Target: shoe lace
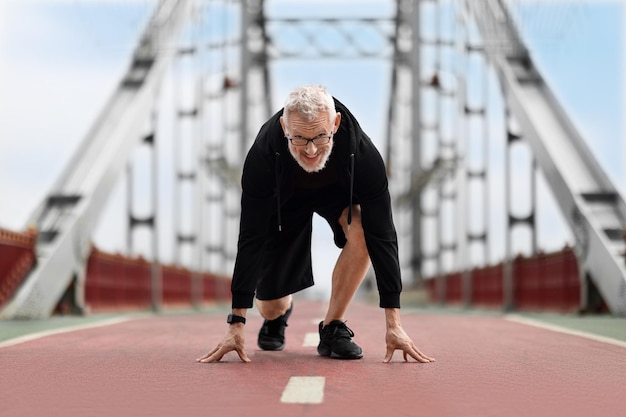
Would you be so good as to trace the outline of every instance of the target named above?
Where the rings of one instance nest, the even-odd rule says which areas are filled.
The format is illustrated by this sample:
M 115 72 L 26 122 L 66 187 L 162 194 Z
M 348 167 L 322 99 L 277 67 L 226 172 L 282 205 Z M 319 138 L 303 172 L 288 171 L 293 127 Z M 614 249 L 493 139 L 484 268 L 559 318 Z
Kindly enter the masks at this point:
M 332 335 L 336 337 L 351 338 L 355 336 L 354 332 L 344 323 L 343 322 L 333 323 L 332 332 L 331 330 Z

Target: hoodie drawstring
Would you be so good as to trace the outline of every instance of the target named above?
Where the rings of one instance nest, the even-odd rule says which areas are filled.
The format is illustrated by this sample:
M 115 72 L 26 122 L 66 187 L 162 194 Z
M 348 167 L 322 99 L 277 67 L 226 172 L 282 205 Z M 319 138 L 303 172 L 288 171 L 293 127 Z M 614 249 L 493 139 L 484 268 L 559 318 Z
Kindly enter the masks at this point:
M 279 232 L 282 231 L 281 207 L 280 188 L 280 156 L 281 156 L 279 152 L 276 152 L 275 155 L 276 160 L 275 163 L 275 176 L 276 188 L 277 208 L 278 230 Z
M 352 220 L 352 203 L 353 199 L 354 177 L 354 154 L 353 152 L 350 156 L 350 188 L 349 205 L 348 218 L 347 223 L 349 228 L 350 225 Z

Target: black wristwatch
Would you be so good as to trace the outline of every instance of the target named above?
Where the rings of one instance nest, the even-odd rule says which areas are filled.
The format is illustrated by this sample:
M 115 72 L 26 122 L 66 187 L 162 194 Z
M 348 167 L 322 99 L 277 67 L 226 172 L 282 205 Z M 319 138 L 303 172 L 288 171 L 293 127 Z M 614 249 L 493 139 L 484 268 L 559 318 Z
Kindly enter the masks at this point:
M 246 319 L 245 317 L 231 314 L 229 314 L 227 318 L 227 323 L 230 324 L 237 323 L 241 323 L 245 324 L 246 323 Z

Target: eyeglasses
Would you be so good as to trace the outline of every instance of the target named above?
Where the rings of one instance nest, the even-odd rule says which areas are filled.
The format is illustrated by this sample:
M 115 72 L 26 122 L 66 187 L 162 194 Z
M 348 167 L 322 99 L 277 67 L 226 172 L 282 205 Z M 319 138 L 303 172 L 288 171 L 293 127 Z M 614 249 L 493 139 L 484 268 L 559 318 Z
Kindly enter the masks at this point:
M 322 134 L 317 136 L 313 138 L 305 138 L 300 136 L 292 137 L 286 136 L 289 141 L 295 146 L 307 146 L 309 142 L 313 142 L 314 145 L 319 146 L 323 145 L 328 144 L 333 136 L 332 132 L 331 134 Z

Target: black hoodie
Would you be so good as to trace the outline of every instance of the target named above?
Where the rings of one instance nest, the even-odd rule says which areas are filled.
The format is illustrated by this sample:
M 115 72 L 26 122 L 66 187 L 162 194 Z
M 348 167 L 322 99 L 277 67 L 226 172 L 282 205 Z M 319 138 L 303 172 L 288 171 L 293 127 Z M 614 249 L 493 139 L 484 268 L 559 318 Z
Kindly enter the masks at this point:
M 280 209 L 293 193 L 295 175 L 289 170 L 302 169 L 288 160 L 292 158 L 279 120 L 284 110 L 280 110 L 263 125 L 247 155 L 243 169 L 240 229 L 237 254 L 231 286 L 233 308 L 252 308 L 262 258 L 263 248 L 270 227 L 280 227 Z M 399 308 L 402 285 L 398 257 L 397 236 L 393 222 L 386 170 L 381 156 L 369 137 L 363 132 L 355 118 L 345 106 L 335 99 L 336 111 L 341 112 L 341 123 L 335 136 L 331 157 L 339 168 L 339 184 L 346 194 L 346 201 L 358 200 L 361 207 L 362 222 L 366 243 L 375 273 L 380 299 L 380 308 Z M 278 218 L 278 224 L 270 224 L 271 217 Z

